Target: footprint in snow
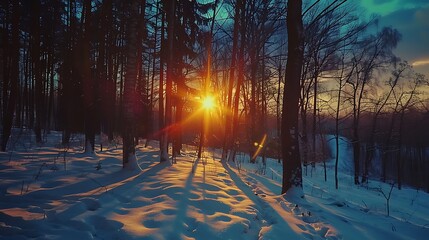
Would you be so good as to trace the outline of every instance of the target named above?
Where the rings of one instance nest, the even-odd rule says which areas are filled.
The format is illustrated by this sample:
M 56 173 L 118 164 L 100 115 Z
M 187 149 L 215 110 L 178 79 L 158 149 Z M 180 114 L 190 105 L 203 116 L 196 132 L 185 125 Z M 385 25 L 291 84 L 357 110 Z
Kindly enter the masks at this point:
M 232 196 L 234 196 L 239 195 L 239 191 L 238 191 L 234 189 L 228 189 L 230 190 L 226 190 L 226 193 Z
M 106 231 L 113 232 L 118 231 L 118 230 L 123 228 L 124 224 L 120 222 L 113 220 L 107 219 L 104 217 L 95 215 L 90 217 L 88 222 L 94 226 L 96 230 Z
M 224 179 L 223 181 L 226 185 L 231 186 L 232 185 L 232 181 L 227 179 Z
M 303 230 L 308 231 L 313 235 L 317 235 L 323 238 L 334 239 L 339 239 L 334 235 L 336 234 L 330 231 L 332 230 L 328 227 L 309 211 L 297 205 L 296 205 L 291 208 L 288 206 L 283 202 L 281 203 L 284 203 L 280 205 L 282 205 L 284 209 L 289 208 L 292 213 L 297 217 L 302 219 L 305 224 L 298 224 L 297 226 Z
M 88 211 L 94 211 L 100 208 L 101 206 L 100 202 L 96 199 L 87 197 L 85 198 L 78 199 L 84 203 Z
M 154 219 L 151 219 L 143 221 L 143 225 L 147 228 L 159 228 L 161 226 L 161 222 L 153 220 Z
M 175 215 L 177 212 L 177 210 L 173 209 L 169 208 L 171 209 L 165 209 L 161 211 L 161 213 L 168 216 L 169 215 Z

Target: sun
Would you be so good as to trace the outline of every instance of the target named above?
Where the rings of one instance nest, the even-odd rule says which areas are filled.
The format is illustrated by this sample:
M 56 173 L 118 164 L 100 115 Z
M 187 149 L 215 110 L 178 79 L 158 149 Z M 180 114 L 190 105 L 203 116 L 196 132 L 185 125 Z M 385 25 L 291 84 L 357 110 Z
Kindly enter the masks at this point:
M 207 96 L 203 99 L 202 103 L 202 107 L 205 109 L 211 109 L 215 107 L 215 100 L 213 96 Z

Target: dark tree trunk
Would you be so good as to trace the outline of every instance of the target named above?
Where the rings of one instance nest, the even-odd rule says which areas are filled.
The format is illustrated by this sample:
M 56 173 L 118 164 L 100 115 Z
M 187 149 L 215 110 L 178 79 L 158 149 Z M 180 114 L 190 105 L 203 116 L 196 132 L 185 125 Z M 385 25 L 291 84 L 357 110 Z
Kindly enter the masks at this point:
M 232 140 L 234 145 L 233 150 L 230 155 L 230 160 L 235 161 L 235 154 L 237 150 L 239 143 L 238 137 L 239 127 L 239 101 L 241 89 L 244 81 L 244 50 L 246 39 L 246 11 L 245 0 L 238 0 L 237 3 L 240 10 L 240 34 L 241 38 L 240 47 L 238 54 L 238 59 L 237 84 L 234 99 L 233 115 L 232 136 Z
M 255 154 L 256 150 L 256 146 L 258 141 L 256 136 L 258 133 L 256 126 L 257 117 L 256 108 L 256 104 L 257 100 L 256 93 L 257 84 L 256 77 L 257 66 L 258 64 L 256 58 L 259 54 L 258 50 L 254 50 L 251 54 L 252 57 L 250 58 L 251 64 L 250 62 L 251 67 L 250 74 L 251 87 L 250 92 L 251 90 L 251 95 L 249 103 L 249 114 L 248 121 L 250 121 L 250 124 L 248 125 L 250 130 L 250 134 L 249 139 L 250 137 L 249 147 L 250 163 L 256 163 L 256 158 L 257 156 Z
M 55 128 L 55 114 L 54 107 L 55 101 L 54 103 L 55 98 L 54 87 L 54 76 L 55 72 L 54 67 L 55 63 L 53 53 L 54 55 L 53 43 L 52 46 L 52 50 L 50 53 L 50 59 L 49 72 L 50 70 L 49 79 L 49 91 L 47 96 L 49 96 L 48 102 L 48 106 L 46 118 L 46 130 L 49 134 L 51 128 Z
M 174 51 L 173 46 L 174 48 L 175 25 L 176 15 L 175 17 L 176 9 L 176 1 L 168 1 L 168 4 L 166 4 L 167 18 L 167 24 L 168 22 L 167 31 L 167 49 L 169 50 L 163 53 L 167 55 L 166 84 L 166 86 L 165 93 L 166 91 L 165 104 L 165 108 L 164 123 L 166 127 L 163 129 L 164 141 L 165 141 L 167 154 L 161 157 L 161 162 L 168 160 L 168 147 L 169 143 L 172 139 L 171 134 L 171 129 L 170 125 L 172 122 L 172 86 L 173 88 Z
M 302 170 L 299 150 L 298 131 L 298 121 L 299 107 L 300 87 L 301 73 L 304 49 L 303 42 L 302 4 L 302 0 L 288 1 L 287 21 L 288 37 L 288 56 L 286 68 L 286 79 L 283 98 L 281 143 L 282 145 L 283 172 L 282 189 L 282 195 L 292 189 L 296 188 L 302 191 Z
M 360 147 L 359 133 L 356 126 L 355 128 L 354 126 L 354 132 L 352 140 L 353 153 L 354 169 L 354 184 L 359 184 L 359 180 L 360 164 Z
M 180 155 L 180 153 L 182 149 L 182 127 L 180 123 L 182 122 L 184 101 L 181 96 L 185 96 L 186 92 L 184 80 L 184 76 L 180 76 L 179 78 L 183 78 L 177 83 L 177 89 L 178 93 L 175 98 L 175 104 L 176 108 L 175 115 L 175 120 L 176 124 L 174 124 L 172 128 L 173 150 L 173 155 L 175 156 Z
M 136 51 L 137 47 L 137 37 L 136 35 L 138 23 L 137 22 L 138 16 L 137 12 L 138 6 L 137 0 L 133 0 L 130 5 L 128 21 L 127 42 L 127 57 L 126 72 L 124 86 L 124 110 L 123 114 L 124 118 L 123 133 L 123 166 L 124 168 L 131 165 L 131 161 L 135 160 L 135 143 L 134 139 L 135 133 L 135 108 L 137 101 L 137 95 L 135 90 L 137 73 L 138 68 L 137 65 L 137 55 Z
M 115 109 L 116 103 L 116 76 L 115 65 L 113 60 L 115 52 L 112 50 L 115 45 L 115 36 L 112 28 L 109 28 L 107 32 L 106 56 L 107 60 L 106 64 L 107 64 L 106 92 L 107 104 L 106 109 L 109 109 L 109 113 L 105 120 L 106 122 L 106 130 L 109 141 L 112 141 L 114 137 L 113 133 L 115 129 L 115 118 L 117 114 L 116 107 Z M 108 14 L 106 19 L 107 23 L 107 26 L 111 26 L 113 22 L 112 4 L 112 0 L 107 0 L 105 3 Z
M 138 14 L 137 35 L 137 72 L 137 79 L 136 86 L 138 99 L 137 100 L 136 111 L 136 117 L 143 123 L 136 126 L 136 130 L 135 134 L 136 142 L 137 146 L 139 137 L 146 137 L 146 127 L 149 126 L 149 118 L 147 109 L 148 105 L 147 82 L 145 69 L 143 66 L 143 54 L 145 51 L 143 41 L 145 41 L 147 36 L 145 18 L 146 0 L 141 0 L 139 6 L 140 10 Z
M 237 55 L 239 26 L 240 12 L 238 1 L 235 7 L 234 22 L 232 45 L 231 62 L 229 72 L 227 100 L 227 110 L 225 116 L 225 129 L 223 146 L 222 159 L 224 161 L 227 159 L 228 152 L 232 147 L 232 139 L 230 134 L 232 126 L 232 112 L 233 96 L 232 96 L 234 81 L 235 83 L 235 72 Z
M 73 114 L 74 107 L 80 106 L 79 101 L 74 101 L 80 98 L 76 92 L 77 88 L 75 83 L 73 81 L 77 75 L 76 67 L 75 62 L 75 52 L 73 52 L 75 47 L 75 39 L 74 34 L 76 29 L 75 26 L 75 16 L 74 18 L 75 0 L 69 0 L 68 5 L 69 9 L 68 18 L 68 26 L 67 45 L 65 50 L 65 54 L 61 79 L 62 83 L 61 94 L 60 112 L 62 129 L 63 130 L 62 139 L 62 144 L 68 146 L 71 135 L 72 130 L 75 126 L 74 121 L 76 119 Z
M 42 142 L 41 125 L 42 125 L 43 105 L 43 86 L 41 73 L 41 69 L 40 58 L 41 58 L 40 51 L 40 23 L 39 19 L 40 15 L 40 0 L 32 1 L 33 12 L 32 25 L 33 23 L 32 32 L 32 40 L 31 44 L 32 48 L 32 52 L 31 57 L 32 55 L 33 73 L 33 77 L 35 84 L 35 92 L 34 94 L 35 98 L 34 102 L 35 106 L 36 114 L 34 130 L 37 144 Z
M 85 152 L 94 152 L 95 148 L 95 115 L 96 105 L 95 98 L 96 100 L 95 91 L 94 80 L 91 73 L 90 45 L 91 18 L 91 0 L 85 0 L 84 5 L 84 31 L 82 39 L 82 78 L 84 90 L 85 122 Z
M 5 78 L 3 81 L 9 81 L 10 85 L 9 93 L 6 91 L 3 96 L 5 104 L 3 106 L 4 110 L 3 121 L 3 133 L 1 141 L 1 151 L 6 151 L 8 141 L 11 134 L 15 109 L 16 102 L 18 93 L 19 71 L 20 46 L 19 41 L 20 41 L 19 34 L 20 12 L 20 0 L 16 0 L 12 2 L 12 15 L 11 37 L 9 55 L 8 54 L 9 60 L 8 58 L 9 63 L 8 68 L 4 69 L 5 72 L 9 72 L 8 75 L 9 80 Z
M 340 115 L 339 117 L 340 112 L 341 100 L 342 84 L 342 80 L 341 78 L 339 82 L 338 95 L 336 110 L 335 127 L 335 145 L 336 149 L 335 160 L 335 188 L 338 189 L 338 173 L 339 153 L 339 129 Z
M 108 134 L 111 130 L 109 123 L 110 114 L 112 113 L 111 109 L 114 105 L 109 105 L 109 97 L 110 79 L 108 78 L 109 74 L 107 68 L 107 45 L 109 40 L 108 27 L 111 23 L 111 13 L 112 11 L 111 0 L 103 1 L 101 8 L 101 16 L 102 16 L 99 20 L 98 24 L 100 27 L 97 35 L 99 44 L 98 48 L 97 71 L 97 78 L 98 86 L 100 86 L 99 95 L 101 99 L 100 114 L 102 118 L 100 121 L 101 128 L 101 132 L 104 132 Z
M 150 98 L 150 105 L 149 103 L 150 108 L 151 120 L 153 120 L 154 116 L 154 104 L 155 88 L 154 90 L 156 71 L 157 47 L 158 41 L 158 32 L 159 30 L 158 23 L 161 10 L 160 9 L 160 0 L 159 2 L 158 0 L 156 9 L 157 9 L 154 28 L 154 46 L 152 52 L 152 64 L 150 88 L 150 95 L 149 100 Z M 153 128 L 155 123 L 151 123 L 151 138 L 155 137 L 154 134 Z M 145 145 L 147 146 L 149 142 L 150 138 L 148 138 Z M 159 86 L 160 90 L 161 88 L 161 83 Z M 160 97 L 159 102 L 161 99 Z
M 353 132 L 352 143 L 353 151 L 354 173 L 354 184 L 357 184 L 356 185 L 360 183 L 359 179 L 360 171 L 361 146 L 359 130 L 360 122 L 361 104 L 363 96 L 366 83 L 366 79 L 364 79 L 358 95 L 356 95 L 358 89 L 358 85 L 357 84 L 355 90 L 354 94 L 353 117 Z M 358 73 L 357 78 L 359 81 L 359 75 Z
M 281 94 L 281 85 L 283 77 L 282 76 L 282 71 L 281 57 L 279 57 L 279 62 L 278 71 L 279 77 L 277 86 L 276 103 L 276 121 L 277 125 L 276 126 L 277 132 L 277 136 L 280 137 L 281 135 L 281 106 L 280 102 Z M 277 147 L 277 151 L 278 163 L 282 162 L 281 161 L 281 149 L 278 144 Z
M 164 132 L 165 131 L 165 116 L 164 93 L 164 66 L 166 50 L 165 47 L 165 14 L 166 13 L 162 12 L 161 33 L 161 38 L 160 69 L 159 92 L 159 121 L 160 155 L 160 162 L 164 162 L 168 161 L 168 145 L 166 135 Z

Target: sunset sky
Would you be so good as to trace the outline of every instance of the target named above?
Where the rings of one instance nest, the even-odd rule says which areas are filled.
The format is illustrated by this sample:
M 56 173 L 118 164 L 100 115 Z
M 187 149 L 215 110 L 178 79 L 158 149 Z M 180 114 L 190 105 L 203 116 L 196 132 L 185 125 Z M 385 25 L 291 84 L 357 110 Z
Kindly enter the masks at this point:
M 406 60 L 413 65 L 416 71 L 425 74 L 428 79 L 429 77 L 429 0 L 362 0 L 361 3 L 368 15 L 379 15 L 379 23 L 380 27 L 387 26 L 391 26 L 399 30 L 402 35 L 402 39 L 395 52 L 401 59 Z

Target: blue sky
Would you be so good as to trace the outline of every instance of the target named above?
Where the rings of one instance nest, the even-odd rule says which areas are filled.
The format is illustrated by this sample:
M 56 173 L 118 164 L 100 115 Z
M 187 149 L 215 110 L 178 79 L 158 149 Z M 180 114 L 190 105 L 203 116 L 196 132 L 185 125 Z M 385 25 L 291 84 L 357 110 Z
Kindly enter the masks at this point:
M 379 18 L 379 27 L 390 26 L 399 30 L 402 35 L 402 40 L 395 51 L 398 56 L 412 64 L 416 71 L 425 74 L 429 79 L 429 0 L 362 0 L 360 2 L 368 16 L 377 15 Z

